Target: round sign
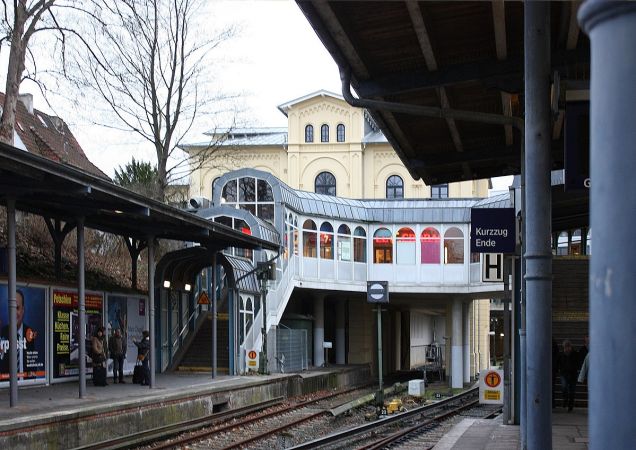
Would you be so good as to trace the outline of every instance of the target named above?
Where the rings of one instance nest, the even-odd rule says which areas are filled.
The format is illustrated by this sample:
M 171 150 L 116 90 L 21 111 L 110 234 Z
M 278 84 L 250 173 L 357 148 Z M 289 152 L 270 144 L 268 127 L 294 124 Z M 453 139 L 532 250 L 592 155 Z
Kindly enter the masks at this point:
M 493 388 L 497 387 L 500 383 L 501 379 L 500 375 L 496 372 L 490 372 L 488 373 L 487 373 L 484 379 L 485 383 L 490 387 Z
M 368 290 L 370 297 L 374 299 L 375 300 L 379 300 L 383 299 L 384 295 L 384 286 L 381 284 L 377 283 L 372 285 L 371 285 Z
M 258 356 L 257 355 L 256 351 L 252 350 L 248 352 L 248 355 L 249 359 L 254 359 Z

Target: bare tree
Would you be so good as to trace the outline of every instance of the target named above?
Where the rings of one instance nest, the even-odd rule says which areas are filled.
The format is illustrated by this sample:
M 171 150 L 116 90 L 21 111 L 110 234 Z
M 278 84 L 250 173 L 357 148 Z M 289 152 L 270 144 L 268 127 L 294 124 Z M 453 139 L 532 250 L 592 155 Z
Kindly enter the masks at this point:
M 0 141 L 13 145 L 16 109 L 20 86 L 23 80 L 26 59 L 30 40 L 35 33 L 47 30 L 54 30 L 58 28 L 53 8 L 56 0 L 40 0 L 27 2 L 27 0 L 15 0 L 9 4 L 3 0 L 3 13 L 1 25 L 3 34 L 0 38 L 0 48 L 8 43 L 10 47 L 9 59 L 6 77 L 5 95 L 0 123 Z
M 177 150 L 184 136 L 190 131 L 197 116 L 218 112 L 218 105 L 228 101 L 228 95 L 209 95 L 203 75 L 209 76 L 212 50 L 233 36 L 234 28 L 226 28 L 216 33 L 194 27 L 201 4 L 201 0 L 97 0 L 91 14 L 94 22 L 81 33 L 84 44 L 75 54 L 72 62 L 76 67 L 66 73 L 80 89 L 89 89 L 105 102 L 116 117 L 116 123 L 105 121 L 99 125 L 135 132 L 154 147 L 160 196 L 163 198 L 167 184 L 179 180 L 218 152 L 224 135 L 211 140 L 206 151 L 196 155 L 196 160 Z

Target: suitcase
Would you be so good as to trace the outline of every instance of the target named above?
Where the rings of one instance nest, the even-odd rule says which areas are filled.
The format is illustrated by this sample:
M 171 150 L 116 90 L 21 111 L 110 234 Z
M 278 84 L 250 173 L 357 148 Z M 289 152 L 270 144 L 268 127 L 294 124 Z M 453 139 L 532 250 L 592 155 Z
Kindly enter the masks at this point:
M 107 378 L 106 369 L 103 365 L 99 365 L 95 367 L 93 367 L 93 382 L 95 386 L 106 386 L 107 384 Z
M 139 363 L 134 366 L 133 377 L 133 383 L 136 384 L 140 384 L 144 381 L 144 377 L 143 366 Z

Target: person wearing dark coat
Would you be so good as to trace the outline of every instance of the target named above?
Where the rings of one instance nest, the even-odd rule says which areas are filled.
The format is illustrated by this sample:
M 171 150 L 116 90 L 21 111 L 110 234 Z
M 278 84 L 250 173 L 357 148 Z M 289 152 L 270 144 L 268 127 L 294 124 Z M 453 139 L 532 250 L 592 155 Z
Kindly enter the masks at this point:
M 560 356 L 559 361 L 559 371 L 561 379 L 563 394 L 563 407 L 567 407 L 569 412 L 573 410 L 575 397 L 575 391 L 579 366 L 579 359 L 577 354 L 573 350 L 571 342 L 568 340 L 563 341 L 563 352 Z
M 142 338 L 140 342 L 133 339 L 133 343 L 137 346 L 138 350 L 138 358 L 142 363 L 144 377 L 140 385 L 150 385 L 150 375 L 149 360 L 151 356 L 150 353 L 150 343 L 149 332 L 145 329 L 142 334 Z

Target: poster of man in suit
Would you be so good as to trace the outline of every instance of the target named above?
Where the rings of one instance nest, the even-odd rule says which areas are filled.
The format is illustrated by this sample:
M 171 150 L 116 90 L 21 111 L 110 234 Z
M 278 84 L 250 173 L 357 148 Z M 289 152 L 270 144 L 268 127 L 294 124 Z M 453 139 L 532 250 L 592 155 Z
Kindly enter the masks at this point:
M 16 293 L 16 319 L 18 352 L 16 356 L 18 377 L 19 380 L 35 379 L 46 379 L 45 353 L 47 336 L 45 323 L 46 299 L 46 292 L 45 288 L 18 286 Z M 8 287 L 4 283 L 0 287 L 0 381 L 9 381 L 10 360 L 13 356 L 9 344 L 9 316 Z

